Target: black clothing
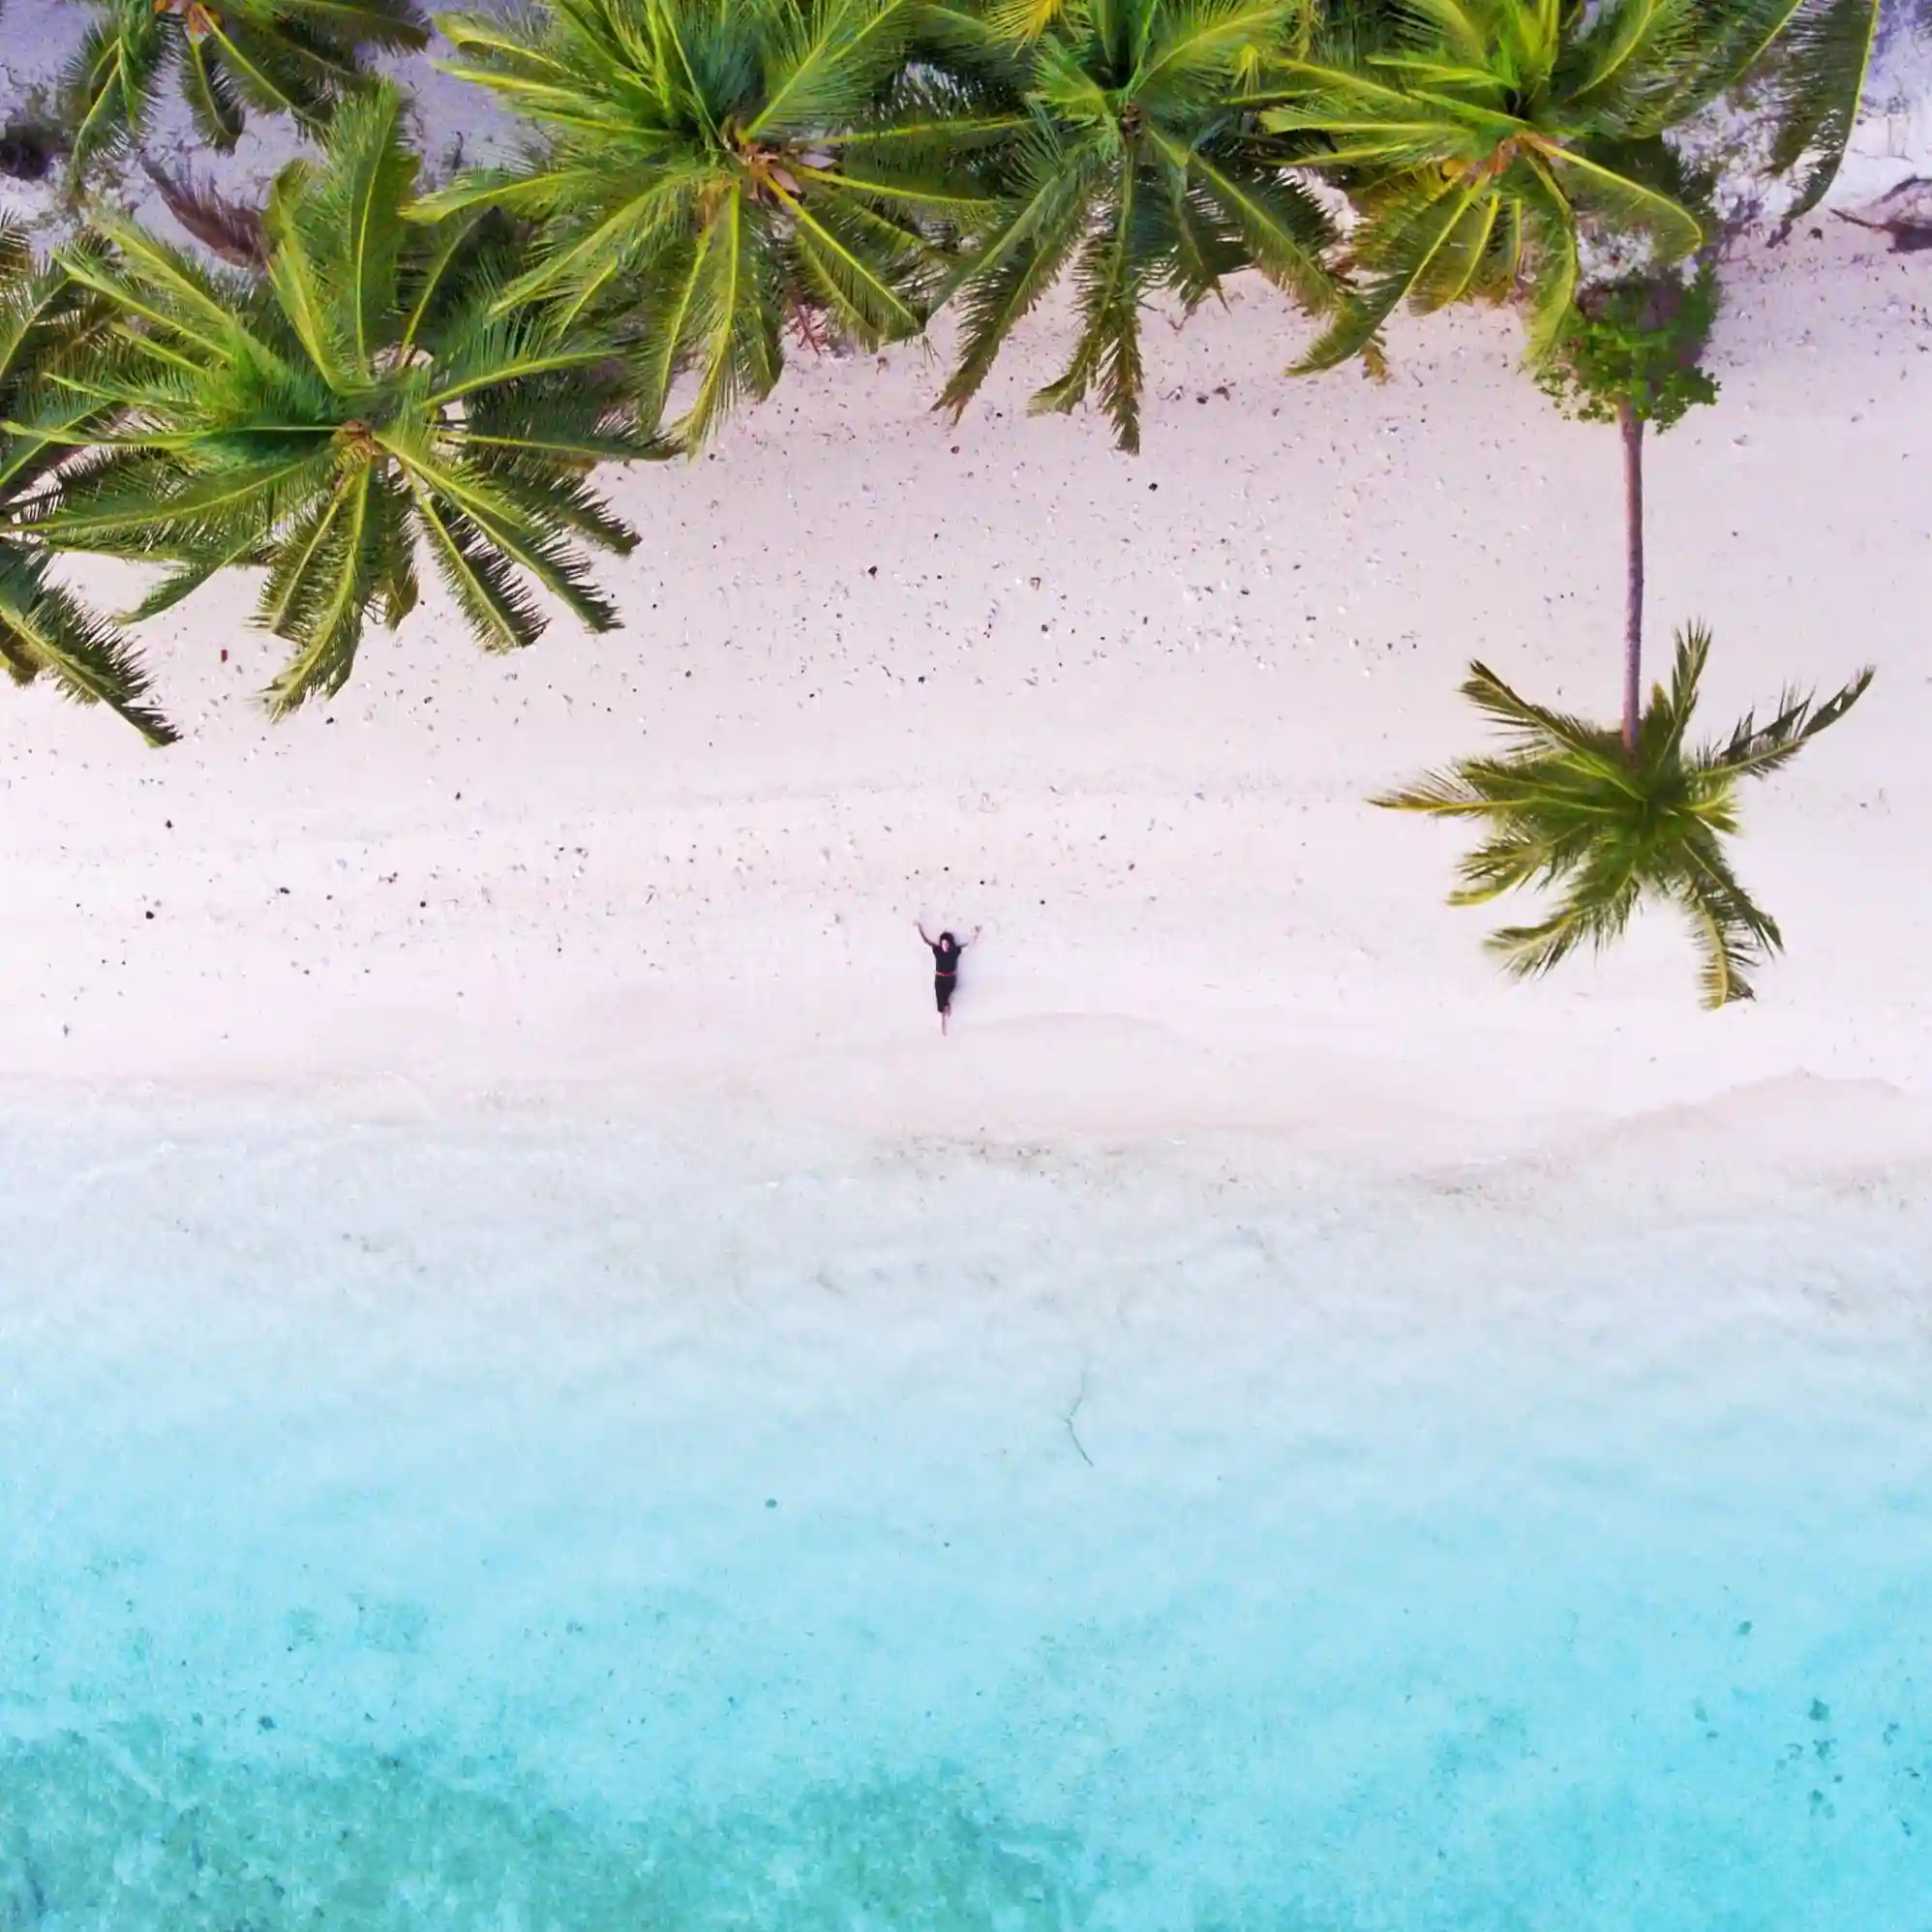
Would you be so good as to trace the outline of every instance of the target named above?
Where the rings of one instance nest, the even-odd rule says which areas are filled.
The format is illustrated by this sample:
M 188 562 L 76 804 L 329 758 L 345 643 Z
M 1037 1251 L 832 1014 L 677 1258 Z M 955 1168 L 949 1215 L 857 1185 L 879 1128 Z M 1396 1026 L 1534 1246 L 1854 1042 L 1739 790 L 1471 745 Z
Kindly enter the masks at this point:
M 936 942 L 927 942 L 935 959 L 934 988 L 937 1011 L 943 1014 L 948 1012 L 956 981 L 957 966 L 962 948 L 949 933 Z

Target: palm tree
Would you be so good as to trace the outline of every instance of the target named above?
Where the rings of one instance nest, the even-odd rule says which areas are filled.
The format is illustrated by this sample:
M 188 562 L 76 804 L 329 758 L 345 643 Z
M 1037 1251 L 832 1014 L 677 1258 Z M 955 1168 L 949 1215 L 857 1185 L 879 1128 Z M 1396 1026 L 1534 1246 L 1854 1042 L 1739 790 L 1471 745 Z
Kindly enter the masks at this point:
M 52 488 L 70 438 L 93 414 L 94 404 L 54 387 L 51 377 L 83 350 L 101 319 L 60 268 L 35 262 L 21 232 L 0 223 L 0 661 L 17 683 L 29 683 L 44 675 L 77 702 L 106 704 L 157 746 L 173 740 L 175 732 L 147 703 L 148 677 L 122 636 L 50 579 L 47 556 L 19 540 L 15 519 L 28 516 Z
M 1339 287 L 1325 260 L 1334 229 L 1311 192 L 1283 168 L 1278 143 L 1263 138 L 1256 121 L 1255 76 L 1305 28 L 1307 8 L 1290 0 L 1047 0 L 984 15 L 946 3 L 926 9 L 926 30 L 954 69 L 981 89 L 974 138 L 991 143 L 982 165 L 1000 191 L 996 215 L 950 280 L 961 316 L 958 359 L 939 404 L 958 413 L 979 390 L 1014 327 L 1069 270 L 1073 278 L 1077 335 L 1066 370 L 1033 398 L 1034 410 L 1070 410 L 1095 390 L 1124 450 L 1138 449 L 1142 369 L 1139 316 L 1150 295 L 1168 292 L 1190 313 L 1237 270 L 1253 267 L 1313 314 L 1334 309 Z
M 1462 884 L 1451 904 L 1481 904 L 1521 887 L 1559 887 L 1562 896 L 1546 919 L 1494 931 L 1487 943 L 1515 977 L 1541 976 L 1582 946 L 1601 951 L 1621 934 L 1645 899 L 1673 907 L 1688 921 L 1702 962 L 1702 1002 L 1709 1009 L 1754 996 L 1747 975 L 1783 948 L 1780 929 L 1736 879 L 1723 845 L 1739 826 L 1737 794 L 1743 779 L 1767 777 L 1849 710 L 1873 677 L 1867 668 L 1823 706 L 1788 690 L 1766 724 L 1747 714 L 1723 743 L 1685 745 L 1711 638 L 1695 625 L 1679 634 L 1671 686 L 1654 689 L 1631 749 L 1621 735 L 1526 702 L 1479 662 L 1462 690 L 1510 740 L 1501 755 L 1464 760 L 1374 801 L 1388 807 L 1481 821 L 1489 833 L 1459 864 Z
M 1622 731 L 1626 750 L 1635 751 L 1640 726 L 1645 568 L 1643 448 L 1646 426 L 1662 433 L 1675 426 L 1692 406 L 1714 404 L 1718 387 L 1700 364 L 1720 303 L 1715 262 L 1706 258 L 1689 281 L 1674 269 L 1598 287 L 1581 295 L 1565 317 L 1539 378 L 1541 387 L 1566 411 L 1585 421 L 1616 423 L 1622 454 L 1625 540 L 1625 671 Z
M 680 375 L 692 377 L 689 396 L 671 435 L 696 450 L 742 400 L 764 398 L 780 377 L 786 326 L 814 347 L 829 340 L 872 347 L 923 329 L 937 276 L 931 237 L 974 217 L 986 198 L 942 164 L 951 127 L 935 124 L 929 88 L 904 71 L 914 0 L 558 0 L 540 13 L 510 18 L 459 13 L 438 21 L 462 57 L 444 68 L 498 94 L 544 132 L 518 167 L 473 171 L 419 206 L 435 219 L 489 206 L 537 223 L 528 265 L 500 291 L 499 306 L 545 300 L 572 318 L 606 313 L 626 326 L 641 419 L 655 430 Z
M 1305 372 L 1330 368 L 1376 347 L 1382 326 L 1403 302 L 1427 313 L 1468 297 L 1525 302 L 1533 360 L 1549 354 L 1578 288 L 1580 230 L 1590 225 L 1645 241 L 1660 263 L 1685 257 L 1703 241 L 1703 225 L 1674 191 L 1677 171 L 1661 136 L 1708 103 L 1751 58 L 1726 30 L 1706 23 L 1680 0 L 1431 0 L 1396 14 L 1389 48 L 1348 67 L 1291 61 L 1281 75 L 1289 100 L 1262 115 L 1267 128 L 1297 139 L 1303 159 L 1344 185 L 1358 208 L 1348 255 L 1366 277 L 1300 365 Z
M 77 171 L 140 145 L 167 70 L 173 69 L 200 136 L 223 151 L 233 147 L 243 129 L 246 107 L 287 113 L 312 130 L 323 125 L 337 106 L 366 83 L 366 57 L 377 52 L 419 49 L 427 45 L 428 28 L 410 0 L 88 0 L 99 15 L 66 72 L 64 86 L 73 132 L 72 161 Z
M 590 465 L 656 453 L 616 408 L 608 344 L 529 313 L 498 313 L 497 297 L 517 255 L 516 237 L 476 215 L 430 226 L 404 220 L 418 163 L 401 142 L 401 98 L 386 84 L 340 109 L 321 165 L 295 162 L 276 181 L 263 225 L 266 268 L 258 274 L 207 267 L 118 219 L 102 224 L 109 253 L 72 252 L 68 272 L 114 308 L 121 357 L 62 382 L 104 413 L 58 504 L 31 527 L 38 542 L 172 563 L 173 570 L 134 615 L 153 616 L 234 564 L 267 569 L 255 621 L 296 647 L 266 699 L 276 713 L 343 685 L 371 612 L 394 629 L 418 601 L 417 555 L 426 548 L 476 636 L 491 649 L 528 645 L 546 625 L 531 586 L 546 590 L 596 632 L 616 627 L 618 611 L 592 588 L 577 540 L 623 553 L 636 542 L 584 481 Z

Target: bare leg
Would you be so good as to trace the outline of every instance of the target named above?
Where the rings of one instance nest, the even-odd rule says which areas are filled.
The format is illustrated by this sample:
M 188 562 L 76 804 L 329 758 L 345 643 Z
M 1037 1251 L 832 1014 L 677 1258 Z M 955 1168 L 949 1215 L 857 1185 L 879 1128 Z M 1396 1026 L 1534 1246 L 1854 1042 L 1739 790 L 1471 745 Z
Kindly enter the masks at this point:
M 940 1028 L 943 1037 L 950 1036 L 950 1008 L 941 1011 L 940 1018 Z

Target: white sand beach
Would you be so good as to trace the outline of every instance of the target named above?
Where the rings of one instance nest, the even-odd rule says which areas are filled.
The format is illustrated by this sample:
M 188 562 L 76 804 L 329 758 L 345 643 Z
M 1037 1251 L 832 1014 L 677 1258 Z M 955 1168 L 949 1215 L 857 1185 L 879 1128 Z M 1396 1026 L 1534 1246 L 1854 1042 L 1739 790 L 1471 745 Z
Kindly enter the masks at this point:
M 1392 381 L 1285 379 L 1293 323 L 1259 287 L 1177 333 L 1157 329 L 1146 455 L 1117 457 L 1096 418 L 1028 420 L 1023 402 L 1055 352 L 1049 317 L 959 426 L 929 413 L 936 371 L 920 353 L 794 364 L 777 395 L 698 463 L 643 467 L 612 483 L 647 541 L 609 572 L 628 628 L 598 643 L 559 626 L 514 660 L 478 655 L 433 595 L 398 639 L 375 632 L 348 689 L 276 728 L 255 703 L 276 660 L 238 580 L 146 628 L 165 701 L 188 738 L 165 753 L 37 688 L 0 707 L 8 827 L 0 866 L 15 977 L 0 1021 L 0 1071 L 26 1082 L 260 1083 L 309 1093 L 394 1081 L 443 1093 L 587 1081 L 862 1129 L 983 1136 L 1279 1129 L 1316 1148 L 1464 1154 L 1798 1074 L 1923 1093 L 1932 1070 L 1923 855 L 1932 836 L 1932 675 L 1918 642 L 1932 583 L 1921 451 L 1932 438 L 1932 267 L 1825 220 L 1731 266 L 1715 354 L 1723 397 L 1650 448 L 1650 662 L 1662 668 L 1673 624 L 1702 617 L 1718 639 L 1706 697 L 1713 731 L 1788 681 L 1832 686 L 1868 660 L 1880 677 L 1856 716 L 1751 800 L 1740 863 L 1789 940 L 1755 1007 L 1702 1012 L 1684 934 L 1653 919 L 1613 955 L 1526 987 L 1506 983 L 1480 951 L 1484 916 L 1444 906 L 1456 835 L 1368 805 L 1378 787 L 1480 741 L 1456 683 L 1477 654 L 1534 695 L 1609 715 L 1617 698 L 1620 545 L 1615 437 L 1560 419 L 1521 372 L 1514 325 L 1481 314 L 1401 328 Z M 984 932 L 967 958 L 952 1039 L 938 1038 L 915 919 Z M 134 574 L 85 562 L 81 582 L 111 607 Z

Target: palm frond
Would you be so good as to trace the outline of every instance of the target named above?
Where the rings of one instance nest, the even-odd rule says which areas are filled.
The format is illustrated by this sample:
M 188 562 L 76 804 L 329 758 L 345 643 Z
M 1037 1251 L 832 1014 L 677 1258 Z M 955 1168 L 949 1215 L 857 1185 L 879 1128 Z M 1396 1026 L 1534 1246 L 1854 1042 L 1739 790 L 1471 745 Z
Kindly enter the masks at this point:
M 1424 285 L 1438 255 L 1445 249 L 1483 190 L 1476 183 L 1419 192 L 1404 216 L 1374 235 L 1374 274 L 1342 297 L 1330 325 L 1294 366 L 1295 373 L 1310 374 L 1331 369 L 1375 347 L 1388 318 Z
M 160 194 L 170 215 L 192 237 L 226 261 L 240 267 L 258 268 L 264 258 L 263 210 L 226 197 L 209 182 L 199 181 L 189 170 L 171 171 L 143 154 L 141 162 L 144 172 Z
M 83 173 L 98 162 L 116 162 L 137 147 L 152 114 L 158 77 L 170 50 L 171 22 L 147 0 L 121 0 L 88 30 L 61 77 L 64 117 L 70 129 L 70 161 L 76 173 Z
M 1662 260 L 1675 260 L 1695 252 L 1705 241 L 1704 227 L 1693 213 L 1676 200 L 1571 148 L 1549 151 L 1547 161 L 1574 205 L 1602 215 L 1613 228 L 1648 236 Z
M 1696 760 L 1701 769 L 1715 777 L 1764 777 L 1777 770 L 1812 739 L 1840 720 L 1865 692 L 1875 676 L 1873 667 L 1865 667 L 1821 707 L 1813 694 L 1783 693 L 1769 720 L 1759 726 L 1753 713 L 1747 713 L 1723 745 L 1706 750 Z
M 100 163 L 119 160 L 140 147 L 164 72 L 173 66 L 192 118 L 204 140 L 220 150 L 232 149 L 244 127 L 247 108 L 291 115 L 313 132 L 319 130 L 336 107 L 367 85 L 369 53 L 412 50 L 427 45 L 427 25 L 408 0 L 280 0 L 180 11 L 146 0 L 88 0 L 98 16 L 62 78 L 68 119 L 75 132 L 72 164 L 83 175 Z
M 1238 228 L 1251 264 L 1313 316 L 1330 313 L 1341 299 L 1341 286 L 1326 258 L 1335 239 L 1333 225 L 1311 193 L 1275 167 L 1219 144 L 1195 149 L 1189 157 L 1189 171 Z
M 1511 975 L 1530 978 L 1550 971 L 1579 950 L 1601 951 L 1621 934 L 1645 899 L 1672 907 L 1687 922 L 1698 953 L 1703 1003 L 1714 1007 L 1752 997 L 1751 975 L 1782 948 L 1778 925 L 1744 891 L 1730 868 L 1722 841 L 1736 831 L 1736 791 L 1742 778 L 1775 770 L 1812 737 L 1843 716 L 1870 681 L 1864 672 L 1823 707 L 1787 691 L 1768 724 L 1746 715 L 1724 745 L 1687 755 L 1683 744 L 1711 641 L 1702 625 L 1679 632 L 1671 685 L 1654 690 L 1632 751 L 1619 736 L 1523 699 L 1483 665 L 1473 665 L 1463 691 L 1507 738 L 1503 755 L 1464 759 L 1374 800 L 1378 806 L 1480 822 L 1483 836 L 1460 860 L 1452 905 L 1480 905 L 1517 890 L 1555 889 L 1557 902 L 1537 921 L 1499 928 L 1486 942 Z
M 773 191 L 793 226 L 788 259 L 797 281 L 834 317 L 839 339 L 869 348 L 916 335 L 926 323 L 928 288 L 938 280 L 931 253 L 916 228 L 888 215 L 862 197 L 834 191 L 815 197 L 778 188 Z
M 1582 871 L 1548 917 L 1531 924 L 1501 926 L 1483 942 L 1511 978 L 1525 979 L 1543 977 L 1582 949 L 1601 953 L 1626 931 L 1642 893 L 1636 879 Z
M 1771 168 L 1778 173 L 1797 171 L 1797 196 L 1783 217 L 1786 228 L 1819 204 L 1836 177 L 1853 134 L 1882 22 L 1881 0 L 1726 0 L 1721 6 L 1713 2 L 1700 9 L 1694 56 L 1675 108 L 1679 117 L 1701 110 L 1743 81 L 1766 98 L 1772 117 Z
M 1146 18 L 1146 46 L 1135 65 L 1132 85 L 1143 106 L 1156 112 L 1174 106 L 1222 108 L 1234 90 L 1237 77 L 1282 47 L 1300 12 L 1295 0 L 1177 0 Z
M 226 43 L 188 31 L 178 38 L 182 91 L 197 133 L 212 147 L 221 152 L 233 150 L 245 127 L 245 113 L 233 68 L 220 59 Z M 275 101 L 271 108 L 290 105 Z
M 374 466 L 360 463 L 346 471 L 328 501 L 314 506 L 286 539 L 267 576 L 257 621 L 298 647 L 263 696 L 272 716 L 284 716 L 312 697 L 333 695 L 348 678 L 369 610 L 375 601 L 384 548 L 382 505 Z
M 1072 410 L 1095 385 L 1115 433 L 1116 446 L 1131 454 L 1139 449 L 1139 402 L 1142 377 L 1138 335 L 1141 254 L 1136 247 L 1138 222 L 1137 178 L 1131 172 L 1124 174 L 1107 225 L 1089 237 L 1075 269 L 1075 307 L 1080 328 L 1072 360 L 1063 374 L 1033 396 L 1029 408 L 1036 412 Z
M 943 129 L 928 125 L 937 102 L 981 104 L 982 94 L 924 68 L 911 79 L 903 72 L 918 11 L 912 0 L 787 0 L 728 11 L 710 0 L 568 0 L 570 4 L 508 18 L 457 15 L 442 23 L 464 59 L 449 70 L 500 94 L 538 125 L 539 140 L 520 166 L 473 174 L 428 197 L 413 213 L 422 220 L 485 206 L 537 219 L 535 247 L 497 294 L 498 312 L 541 304 L 575 325 L 595 321 L 622 339 L 634 358 L 640 417 L 654 433 L 681 380 L 691 384 L 673 435 L 695 448 L 779 378 L 783 326 L 795 320 L 805 337 L 873 345 L 919 332 L 936 281 L 935 241 L 976 226 L 992 196 L 954 161 Z
M 1709 1010 L 1756 998 L 1750 976 L 1783 950 L 1782 936 L 1774 921 L 1752 901 L 1728 867 L 1713 838 L 1686 840 L 1679 873 L 1671 894 L 1690 924 L 1700 959 L 1699 982 L 1703 1005 Z
M 1554 0 L 1408 0 L 1393 14 L 1392 46 L 1373 32 L 1343 35 L 1360 48 L 1352 65 L 1289 60 L 1269 77 L 1283 97 L 1262 110 L 1262 126 L 1288 140 L 1294 160 L 1328 176 L 1355 200 L 1358 217 L 1349 251 L 1364 277 L 1298 370 L 1312 373 L 1378 349 L 1382 325 L 1403 303 L 1424 312 L 1469 299 L 1516 298 L 1527 313 L 1532 362 L 1552 353 L 1578 286 L 1581 235 L 1638 239 L 1661 261 L 1692 253 L 1704 240 L 1698 217 L 1630 160 L 1661 148 L 1660 135 L 1697 110 L 1692 97 L 1730 26 L 1701 11 L 1706 0 L 1606 0 L 1602 6 L 1557 6 Z
M 992 32 L 1001 39 L 1020 43 L 1035 41 L 1067 16 L 1073 0 L 993 0 L 984 16 Z
M 318 367 L 367 379 L 398 301 L 397 276 L 406 231 L 401 210 L 410 197 L 419 162 L 403 140 L 401 93 L 385 82 L 343 108 L 333 121 L 326 167 L 295 166 L 284 172 L 272 194 L 267 220 L 273 243 L 268 270 L 282 302 Z
M 124 315 L 160 335 L 164 345 L 171 339 L 208 358 L 224 362 L 235 353 L 246 333 L 228 290 L 201 264 L 183 252 L 166 246 L 138 225 L 99 208 L 93 216 L 96 235 L 111 246 L 105 255 L 83 245 L 63 251 L 62 265 L 69 278 L 106 298 Z
M 149 702 L 149 673 L 122 634 L 47 578 L 45 560 L 0 542 L 0 656 L 17 681 L 30 681 L 44 674 L 67 696 L 82 705 L 100 704 L 119 714 L 154 747 L 175 742 L 179 733 Z
M 596 589 L 585 561 L 564 539 L 565 519 L 534 507 L 535 498 L 525 492 L 521 502 L 506 493 L 483 467 L 443 457 L 419 437 L 393 431 L 384 440 L 409 485 L 453 509 L 506 560 L 540 583 L 594 633 L 618 629 L 621 619 L 616 606 Z
M 696 374 L 689 405 L 669 432 L 674 439 L 695 453 L 742 400 L 762 400 L 775 384 L 782 363 L 776 280 L 767 249 L 765 219 L 744 194 L 733 193 L 723 202 L 705 233 L 688 288 L 684 337 Z
M 1797 196 L 1784 217 L 1787 226 L 1817 207 L 1835 178 L 1849 145 L 1869 72 L 1881 17 L 1879 0 L 1814 0 L 1795 18 L 1773 50 L 1769 75 L 1780 111 L 1770 161 L 1777 171 L 1797 169 Z
M 1093 173 L 1042 138 L 1036 142 L 1028 185 L 958 266 L 944 297 L 958 304 L 958 357 L 935 407 L 958 415 L 981 386 L 1011 333 L 1048 291 L 1080 243 L 1097 185 Z
M 276 180 L 260 231 L 261 269 L 243 277 L 198 262 L 119 217 L 103 217 L 101 236 L 74 246 L 36 289 L 58 289 L 98 342 L 77 361 L 54 339 L 45 383 L 4 419 L 20 425 L 1 455 L 47 474 L 43 450 L 56 452 L 57 475 L 15 507 L 19 541 L 33 550 L 81 549 L 172 566 L 139 603 L 138 617 L 171 608 L 232 566 L 264 570 L 257 621 L 294 648 L 264 699 L 274 715 L 339 688 L 351 673 L 367 620 L 398 624 L 418 600 L 415 548 L 426 543 L 469 621 L 492 649 L 529 642 L 544 628 L 539 588 L 597 631 L 615 626 L 619 613 L 589 579 L 586 546 L 623 551 L 636 537 L 586 482 L 593 464 L 665 453 L 620 406 L 617 341 L 573 329 L 549 312 L 502 311 L 498 301 L 519 245 L 511 224 L 476 209 L 440 220 L 406 220 L 416 164 L 402 139 L 400 96 L 378 84 L 337 106 L 320 161 L 292 163 Z M 0 367 L 13 322 L 36 327 L 12 296 L 0 294 Z
M 765 97 L 745 126 L 745 136 L 753 142 L 789 135 L 812 136 L 822 127 L 843 125 L 861 112 L 891 67 L 910 26 L 911 0 L 799 0 L 795 6 L 770 10 L 761 17 L 767 36 L 761 54 Z
M 1603 755 L 1613 736 L 1580 718 L 1525 700 L 1485 664 L 1476 660 L 1461 689 L 1463 695 L 1510 739 L 1518 750 L 1535 752 L 1555 747 L 1578 757 L 1594 758 Z
M 457 505 L 438 497 L 424 480 L 411 475 L 408 483 L 437 568 L 476 637 L 493 652 L 524 648 L 535 643 L 545 627 L 542 612 L 509 561 Z

